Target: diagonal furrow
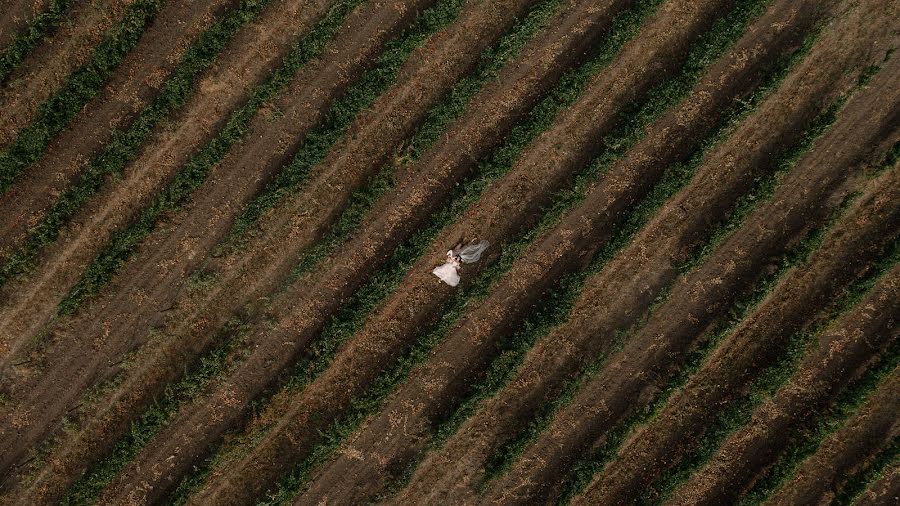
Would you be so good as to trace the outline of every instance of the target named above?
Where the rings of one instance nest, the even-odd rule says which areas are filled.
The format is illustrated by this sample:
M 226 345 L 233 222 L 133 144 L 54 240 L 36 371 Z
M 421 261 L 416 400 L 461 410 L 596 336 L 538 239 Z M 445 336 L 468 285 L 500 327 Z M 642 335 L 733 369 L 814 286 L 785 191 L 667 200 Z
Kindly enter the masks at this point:
M 498 345 L 494 337 L 504 335 L 517 311 L 530 306 L 528 293 L 537 293 L 568 269 L 576 269 L 603 243 L 615 216 L 641 196 L 659 175 L 654 169 L 663 160 L 674 162 L 684 158 L 702 132 L 710 130 L 717 111 L 748 92 L 758 81 L 766 60 L 802 39 L 802 26 L 816 19 L 805 12 L 798 15 L 791 6 L 783 3 L 761 19 L 727 56 L 710 70 L 685 102 L 658 120 L 625 159 L 613 165 L 587 194 L 585 201 L 557 226 L 523 252 L 520 259 L 492 292 L 491 296 L 469 315 L 434 351 L 435 362 L 411 373 L 411 381 L 396 393 L 377 419 L 364 426 L 360 436 L 348 445 L 353 449 L 340 456 L 318 476 L 301 501 L 313 503 L 324 497 L 349 502 L 365 501 L 352 493 L 374 494 L 378 486 L 378 476 L 387 476 L 404 472 L 429 445 L 428 431 L 466 389 L 471 379 L 482 375 L 490 359 L 496 355 Z M 776 23 L 787 28 L 795 16 L 800 18 L 794 28 L 768 32 L 759 28 Z M 745 60 L 746 52 L 759 44 L 771 49 Z M 340 491 L 333 490 L 337 480 L 343 484 Z M 403 418 L 402 428 L 396 425 L 397 417 Z M 354 458 L 360 454 L 367 455 L 365 459 Z M 733 65 L 740 58 L 743 66 Z M 406 408 L 416 405 L 414 412 Z
M 376 230 L 383 227 L 390 231 L 393 227 L 396 231 L 393 233 L 409 233 L 395 229 L 400 225 L 406 226 L 410 225 L 410 216 L 407 212 L 413 212 L 412 216 L 424 215 L 421 212 L 417 213 L 415 207 L 408 211 L 403 208 L 403 214 L 398 213 L 391 217 L 390 229 L 383 223 L 374 223 L 378 227 Z M 464 163 L 468 163 L 469 160 L 465 153 L 459 158 L 458 144 L 451 140 L 450 142 L 442 142 L 441 147 L 436 147 L 437 153 L 441 156 L 460 159 Z M 409 202 L 408 200 L 410 195 L 422 195 L 422 190 L 413 187 L 405 190 L 398 200 L 401 202 L 408 202 L 403 206 L 418 206 L 432 205 L 433 201 L 418 197 Z M 248 366 L 241 366 L 247 370 L 258 370 L 258 366 L 252 362 L 258 360 L 263 360 L 270 364 L 266 367 L 272 368 L 271 362 L 275 360 L 282 361 L 286 358 L 278 356 L 269 351 L 256 357 L 252 357 Z M 347 263 L 347 260 L 339 260 L 334 263 L 339 267 L 336 271 L 332 270 L 331 276 L 339 275 L 344 279 L 352 279 L 354 272 Z M 440 191 L 442 187 L 440 180 L 436 181 L 433 180 L 435 174 L 430 174 L 426 176 L 422 175 L 420 184 L 424 183 L 428 191 L 435 192 Z M 332 297 L 323 295 L 320 291 L 315 291 L 319 296 L 319 300 L 307 302 L 309 305 L 303 316 L 310 317 L 312 313 L 307 309 L 310 307 L 314 307 L 321 304 L 322 298 L 326 302 L 331 303 Z M 295 293 L 287 296 L 283 299 L 289 302 L 289 308 L 296 304 L 298 307 L 305 307 L 296 301 L 299 294 Z M 352 258 L 354 269 L 366 268 L 365 257 L 361 258 Z M 363 247 L 349 247 L 345 249 L 352 254 L 355 252 L 364 251 L 378 253 L 368 246 Z M 340 289 L 345 286 L 346 281 L 340 282 L 330 282 L 324 286 L 328 289 Z M 491 124 L 485 125 L 478 123 L 474 123 L 470 124 L 467 122 L 460 125 L 465 125 L 465 130 L 472 128 L 483 128 Z M 284 349 L 284 338 L 278 338 L 274 336 L 271 338 L 273 343 L 279 343 L 279 348 Z M 223 409 L 220 403 L 215 399 L 210 403 L 212 408 L 219 410 Z M 549 52 L 548 56 L 553 55 L 555 58 L 554 52 L 560 49 L 551 44 L 547 49 Z M 359 240 L 369 242 L 371 234 L 361 233 Z M 502 96 L 503 89 L 495 89 L 490 91 L 492 96 Z M 398 206 L 387 204 L 387 208 L 393 213 L 397 212 Z M 302 345 L 304 341 L 292 337 L 290 342 Z M 389 245 L 390 236 L 378 239 Z M 309 296 L 305 293 L 309 291 L 308 284 L 303 287 L 304 298 Z M 535 90 L 526 88 L 522 91 L 532 94 Z M 383 218 L 383 214 L 375 213 L 375 217 L 379 220 Z M 439 170 L 443 165 L 429 165 Z M 444 176 L 453 176 L 445 171 L 441 172 Z M 490 114 L 496 114 L 496 111 L 487 110 L 486 112 Z M 507 104 L 514 107 L 518 105 L 514 102 Z M 472 110 L 478 110 L 481 115 L 481 110 L 473 107 Z M 310 323 L 316 324 L 316 320 L 310 320 Z M 455 135 L 448 138 L 451 139 L 456 139 Z M 535 77 L 542 76 L 539 72 Z M 477 138 L 476 136 L 468 137 L 463 138 Z M 512 83 L 508 82 L 504 85 L 507 86 Z M 184 424 L 189 427 L 192 424 Z M 291 324 L 290 319 L 287 324 Z M 543 69 L 534 69 L 540 71 Z M 535 85 L 540 84 L 537 81 Z
M 857 506 L 872 506 L 896 504 L 900 501 L 900 463 L 894 463 L 891 467 L 884 472 L 882 477 L 877 479 L 860 495 L 855 504 Z

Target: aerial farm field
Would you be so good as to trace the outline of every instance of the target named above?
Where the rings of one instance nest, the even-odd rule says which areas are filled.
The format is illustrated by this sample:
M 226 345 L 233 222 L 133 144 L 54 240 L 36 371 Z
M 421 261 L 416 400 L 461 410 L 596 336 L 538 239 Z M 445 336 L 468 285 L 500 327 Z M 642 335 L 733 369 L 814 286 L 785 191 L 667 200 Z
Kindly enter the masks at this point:
M 900 505 L 900 53 L 900 2 L 893 0 L 0 0 L 0 505 L 283 505 L 543 505 Z

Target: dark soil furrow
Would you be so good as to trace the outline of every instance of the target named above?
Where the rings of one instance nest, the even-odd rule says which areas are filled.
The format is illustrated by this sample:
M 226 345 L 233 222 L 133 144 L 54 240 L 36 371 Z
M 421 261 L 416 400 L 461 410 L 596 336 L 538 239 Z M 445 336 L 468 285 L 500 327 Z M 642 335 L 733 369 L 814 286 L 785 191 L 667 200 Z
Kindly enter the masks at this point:
M 36 22 L 41 13 L 46 12 L 51 4 L 51 0 L 9 0 L 4 3 L 5 15 L 0 18 L 0 51 L 7 51 L 15 42 L 28 28 L 28 27 Z
M 380 489 L 379 478 L 403 473 L 429 444 L 428 431 L 463 393 L 470 382 L 482 374 L 491 357 L 496 355 L 496 342 L 491 335 L 505 335 L 507 315 L 514 314 L 506 305 L 529 306 L 527 293 L 541 294 L 541 282 L 547 283 L 568 269 L 578 268 L 604 241 L 609 229 L 602 223 L 611 223 L 626 203 L 635 202 L 659 174 L 652 171 L 663 160 L 674 162 L 683 159 L 694 142 L 713 126 L 715 113 L 753 87 L 772 54 L 766 50 L 745 61 L 747 50 L 762 44 L 774 52 L 798 42 L 802 35 L 802 27 L 789 30 L 773 31 L 764 35 L 756 28 L 722 61 L 709 71 L 690 99 L 655 123 L 645 139 L 630 152 L 627 158 L 611 167 L 597 185 L 589 191 L 585 201 L 548 234 L 522 253 L 522 260 L 516 263 L 487 300 L 471 313 L 434 351 L 435 362 L 411 374 L 411 381 L 396 394 L 377 419 L 366 425 L 357 439 L 347 443 L 347 450 L 318 477 L 300 502 L 315 502 L 326 497 L 344 502 L 364 501 L 366 497 L 349 494 L 374 494 Z M 759 21 L 759 27 L 767 27 L 777 20 L 783 22 L 794 18 L 797 13 L 789 5 L 784 4 Z M 814 18 L 803 13 L 797 23 L 811 23 Z M 551 267 L 558 262 L 565 266 L 562 270 Z M 396 417 L 403 417 L 402 427 L 397 426 Z M 416 404 L 413 413 L 404 407 Z M 342 483 L 339 492 L 334 485 L 338 480 Z M 744 66 L 732 66 L 740 58 Z
M 5 112 L 0 118 L 0 195 L 41 154 L 50 140 L 66 127 L 114 70 L 163 6 L 163 0 L 103 0 L 99 2 L 82 2 L 69 13 L 73 22 L 58 30 L 33 51 L 0 89 L 0 108 Z
M 885 471 L 883 476 L 877 479 L 864 491 L 863 491 L 855 504 L 857 506 L 888 506 L 900 503 L 900 463 L 894 463 L 890 468 Z

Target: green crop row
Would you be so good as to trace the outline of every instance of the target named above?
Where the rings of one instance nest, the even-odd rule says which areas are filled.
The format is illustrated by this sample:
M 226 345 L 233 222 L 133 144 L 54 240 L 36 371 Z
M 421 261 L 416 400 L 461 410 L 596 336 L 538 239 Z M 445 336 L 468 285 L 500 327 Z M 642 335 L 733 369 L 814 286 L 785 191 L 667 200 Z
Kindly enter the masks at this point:
M 26 127 L 19 131 L 14 142 L 0 153 L 0 193 L 5 192 L 16 178 L 32 163 L 39 158 L 52 138 L 74 119 L 88 101 L 99 93 L 105 81 L 134 46 L 161 6 L 163 0 L 139 0 L 128 7 L 122 21 L 111 30 L 104 40 L 94 51 L 89 61 L 69 76 L 64 87 L 38 107 L 35 119 Z
M 185 166 L 176 175 L 173 181 L 158 194 L 152 204 L 142 210 L 129 226 L 115 233 L 107 246 L 90 264 L 81 278 L 60 304 L 58 310 L 59 314 L 69 314 L 74 312 L 84 300 L 96 294 L 128 260 L 142 241 L 151 233 L 163 213 L 176 211 L 206 179 L 211 169 L 221 161 L 232 145 L 246 134 L 250 121 L 259 107 L 271 100 L 288 85 L 296 72 L 308 62 L 320 56 L 326 44 L 342 25 L 344 17 L 363 0 L 339 0 L 309 32 L 297 42 L 280 66 L 267 80 L 252 91 L 248 100 L 243 106 L 233 112 L 222 130 L 198 152 L 194 154 Z
M 894 252 L 881 259 L 863 278 L 853 283 L 837 301 L 823 311 L 827 315 L 809 329 L 792 334 L 775 363 L 765 368 L 753 382 L 748 392 L 732 403 L 718 415 L 701 438 L 696 448 L 687 455 L 676 465 L 665 472 L 656 483 L 646 489 L 639 502 L 643 504 L 658 504 L 666 501 L 679 485 L 683 483 L 715 454 L 724 440 L 736 430 L 748 424 L 755 409 L 763 402 L 771 398 L 793 375 L 805 352 L 826 327 L 855 306 L 900 257 L 900 249 L 895 247 Z
M 274 207 L 284 198 L 297 190 L 305 180 L 310 169 L 322 160 L 337 140 L 343 136 L 358 113 L 366 109 L 394 83 L 400 70 L 411 53 L 426 42 L 434 32 L 446 26 L 457 17 L 463 4 L 463 0 L 443 0 L 424 12 L 403 35 L 387 43 L 374 68 L 368 71 L 331 106 L 322 124 L 307 135 L 303 144 L 289 165 L 285 167 L 247 207 L 243 214 L 236 219 L 231 232 L 225 242 L 231 245 L 238 244 L 264 213 Z
M 820 230 L 806 237 L 800 245 L 782 255 L 777 272 L 764 278 L 748 296 L 743 297 L 732 306 L 727 317 L 722 319 L 710 337 L 689 354 L 682 371 L 672 379 L 647 407 L 631 416 L 608 439 L 606 444 L 593 455 L 581 460 L 570 473 L 558 502 L 564 504 L 581 491 L 615 454 L 620 443 L 638 426 L 653 421 L 672 393 L 680 390 L 709 353 L 760 302 L 787 270 L 804 261 L 819 240 L 824 231 Z M 745 195 L 755 195 L 754 199 L 743 198 L 739 199 L 724 226 L 714 228 L 703 247 L 696 249 L 685 262 L 686 267 L 679 268 L 682 277 L 701 264 L 714 248 L 705 245 L 710 244 L 721 244 L 725 237 L 740 227 L 744 220 L 759 203 L 770 198 L 776 186 L 834 121 L 840 108 L 855 89 L 838 98 L 812 121 L 797 143 L 779 158 L 775 171 L 767 176 L 757 179 L 755 188 Z M 663 301 L 657 301 L 656 307 Z
M 287 388 L 298 389 L 307 384 L 329 365 L 338 347 L 359 328 L 367 313 L 396 289 L 409 269 L 431 244 L 444 225 L 458 219 L 466 209 L 475 203 L 490 184 L 508 172 L 524 148 L 542 132 L 549 128 L 558 113 L 575 102 L 591 77 L 611 62 L 621 46 L 636 33 L 645 15 L 653 11 L 659 0 L 644 0 L 638 9 L 630 10 L 618 17 L 610 36 L 595 58 L 573 71 L 567 72 L 546 98 L 533 109 L 524 123 L 513 128 L 503 145 L 475 170 L 475 174 L 451 190 L 449 203 L 429 217 L 429 225 L 398 246 L 385 266 L 374 274 L 366 284 L 335 315 L 307 358 L 299 363 Z M 507 271 L 521 248 L 504 247 L 500 261 L 486 268 L 478 278 L 451 301 L 437 324 L 417 340 L 392 368 L 381 375 L 366 394 L 353 400 L 350 409 L 323 434 L 323 439 L 293 471 L 282 477 L 270 498 L 277 503 L 286 501 L 300 489 L 311 471 L 330 457 L 339 442 L 352 433 L 365 418 L 376 410 L 381 403 L 409 373 L 412 367 L 426 359 L 430 350 L 462 314 L 471 297 L 484 297 L 494 281 Z
M 208 67 L 240 28 L 255 18 L 269 0 L 243 0 L 239 8 L 230 11 L 201 35 L 186 52 L 166 82 L 161 92 L 150 105 L 144 108 L 127 130 L 115 130 L 110 141 L 98 155 L 94 157 L 78 178 L 77 182 L 60 196 L 41 221 L 30 230 L 24 244 L 0 266 L 0 286 L 13 277 L 31 270 L 41 249 L 56 240 L 62 227 L 68 223 L 79 209 L 102 188 L 110 175 L 121 173 L 126 164 L 134 158 L 140 147 L 158 124 L 183 105 L 194 90 L 196 77 Z
M 407 163 L 415 160 L 442 134 L 448 124 L 462 114 L 469 99 L 487 82 L 496 77 L 500 67 L 525 45 L 527 41 L 544 26 L 546 21 L 559 4 L 559 0 L 546 0 L 503 38 L 496 49 L 485 50 L 474 73 L 461 79 L 453 88 L 446 100 L 429 111 L 426 121 L 413 137 L 405 152 L 401 163 Z M 364 187 L 351 195 L 347 208 L 322 241 L 304 254 L 290 277 L 295 280 L 304 273 L 309 271 L 323 259 L 329 256 L 356 230 L 375 202 L 394 186 L 393 173 L 396 167 L 388 165 Z M 199 485 L 202 480 L 195 479 L 175 495 L 185 500 L 191 488 Z M 201 278 L 196 282 L 202 286 L 215 281 Z M 143 435 L 140 441 L 146 443 L 150 437 Z M 159 429 L 154 426 L 149 429 L 155 434 Z M 166 405 L 167 410 L 179 408 Z
M 50 5 L 30 22 L 26 28 L 20 33 L 0 57 L 0 84 L 5 83 L 9 76 L 21 63 L 32 49 L 51 31 L 58 27 L 65 19 L 66 14 L 74 0 L 51 0 Z
M 889 351 L 858 380 L 848 387 L 838 398 L 834 406 L 826 410 L 823 415 L 816 419 L 810 429 L 796 435 L 773 466 L 768 469 L 739 502 L 740 506 L 758 505 L 764 502 L 787 482 L 801 462 L 815 453 L 823 441 L 842 427 L 861 407 L 885 378 L 894 372 L 900 360 L 900 344 L 895 342 Z
M 237 320 L 232 320 L 225 327 L 217 340 L 221 343 L 201 360 L 195 369 L 175 383 L 168 386 L 163 394 L 139 419 L 134 422 L 127 433 L 117 442 L 103 459 L 72 485 L 61 502 L 65 505 L 79 505 L 94 504 L 100 494 L 150 440 L 158 434 L 176 415 L 180 406 L 196 398 L 203 393 L 211 382 L 229 368 L 230 363 L 229 358 L 240 346 L 249 326 Z

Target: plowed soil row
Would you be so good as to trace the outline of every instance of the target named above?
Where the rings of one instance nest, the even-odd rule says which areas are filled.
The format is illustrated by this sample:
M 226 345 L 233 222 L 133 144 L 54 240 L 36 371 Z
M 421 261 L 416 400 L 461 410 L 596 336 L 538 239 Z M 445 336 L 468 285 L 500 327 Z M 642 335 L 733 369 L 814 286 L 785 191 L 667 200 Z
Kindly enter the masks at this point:
M 900 216 L 900 211 L 877 206 L 900 196 L 900 177 L 893 184 L 865 197 L 859 208 L 852 210 L 846 220 L 842 220 L 806 265 L 787 276 L 755 312 L 742 322 L 738 328 L 716 348 L 698 372 L 691 377 L 685 387 L 670 398 L 653 422 L 634 432 L 623 445 L 614 461 L 608 465 L 584 494 L 583 499 L 589 503 L 609 504 L 636 499 L 643 489 L 687 452 L 694 448 L 717 413 L 740 395 L 757 374 L 774 363 L 780 354 L 786 353 L 789 337 L 801 330 L 816 313 L 839 295 L 840 291 L 874 259 L 887 240 L 900 232 L 900 227 L 884 227 L 885 222 L 879 221 L 877 225 L 866 226 L 874 220 L 887 219 L 887 224 Z
M 648 30 L 647 37 L 655 43 L 642 52 L 626 48 L 610 69 L 597 77 L 589 86 L 580 100 L 560 117 L 555 125 L 529 147 L 506 178 L 487 191 L 480 202 L 492 202 L 491 206 L 477 206 L 453 225 L 449 234 L 443 232 L 431 249 L 445 248 L 451 240 L 477 230 L 480 237 L 505 238 L 518 233 L 523 221 L 547 199 L 566 176 L 590 160 L 593 150 L 588 140 L 599 136 L 611 127 L 616 117 L 612 103 L 628 102 L 646 85 L 644 81 L 627 82 L 621 74 L 635 68 L 647 69 L 648 74 L 630 75 L 627 79 L 648 79 L 651 67 L 658 67 L 656 77 L 668 70 L 689 47 L 691 39 L 709 25 L 712 12 L 718 4 L 710 3 L 688 9 L 691 14 L 704 13 L 685 23 L 684 30 L 673 35 L 674 41 L 652 35 L 663 31 L 658 24 Z M 387 312 L 380 311 L 341 350 L 333 366 L 304 390 L 291 396 L 285 407 L 287 411 L 261 444 L 239 462 L 232 462 L 225 466 L 228 472 L 216 487 L 216 493 L 233 497 L 241 489 L 251 488 L 248 472 L 257 483 L 272 479 L 289 468 L 284 464 L 293 454 L 298 462 L 319 437 L 317 431 L 323 428 L 329 417 L 339 415 L 355 393 L 360 393 L 380 370 L 390 365 L 415 336 L 415 331 L 436 307 L 434 289 L 435 280 L 427 269 L 441 253 L 434 251 L 420 261 L 385 307 Z M 676 14 L 660 17 L 670 23 L 688 16 L 683 10 Z M 398 226 L 411 218 L 405 211 L 391 218 Z M 294 324 L 308 325 L 308 311 L 294 317 Z M 393 306 L 412 295 L 416 302 Z M 341 268 L 341 276 L 352 276 L 345 263 Z M 364 269 L 366 264 L 353 259 L 357 269 Z M 361 238 L 370 242 L 374 235 L 362 233 Z M 612 100 L 624 94 L 629 98 Z M 413 321 L 397 320 L 411 317 Z M 648 63 L 635 63 L 643 59 Z
M 896 317 L 900 314 L 900 270 L 896 269 L 876 285 L 869 295 L 850 312 L 833 324 L 811 347 L 810 351 L 803 359 L 790 381 L 755 411 L 750 423 L 728 436 L 712 459 L 673 495 L 672 504 L 714 504 L 733 503 L 754 483 L 756 477 L 778 457 L 798 428 L 808 426 L 842 388 L 867 368 L 871 358 L 891 340 Z
M 446 66 L 450 62 L 457 66 L 459 73 L 463 72 L 466 65 L 470 65 L 473 59 L 472 55 L 477 56 L 480 49 L 459 51 L 459 46 L 463 44 L 485 44 L 491 42 L 483 37 L 477 42 L 471 35 L 461 39 L 460 35 L 467 32 L 484 34 L 489 28 L 485 23 L 496 23 L 492 29 L 499 32 L 504 23 L 509 23 L 515 13 L 520 11 L 525 4 L 520 3 L 515 9 L 509 9 L 508 5 L 505 17 L 495 18 L 489 20 L 485 19 L 481 10 L 474 8 L 465 12 L 464 21 L 447 33 L 438 34 L 441 40 L 430 43 L 423 51 L 427 53 L 434 54 L 433 48 L 440 48 L 446 59 L 440 60 L 427 61 L 421 54 L 415 57 L 410 64 L 410 68 L 403 75 L 412 75 L 416 77 L 403 81 L 404 87 L 398 91 L 394 89 L 395 96 L 382 102 L 381 106 L 377 105 L 373 108 L 376 112 L 380 109 L 390 108 L 401 109 L 401 107 L 410 107 L 406 113 L 414 117 L 409 121 L 414 122 L 416 116 L 421 117 L 422 111 L 427 109 L 427 102 L 422 99 L 421 92 L 427 88 L 421 84 L 427 79 L 430 79 L 432 96 L 436 99 L 452 82 L 452 76 L 447 75 L 447 80 L 442 83 L 428 76 L 434 73 L 431 66 Z M 364 139 L 371 139 L 376 132 L 385 133 L 388 129 L 385 123 L 391 120 L 395 121 L 400 118 L 397 113 L 392 116 L 386 112 L 382 115 L 373 115 L 367 121 L 374 124 L 366 125 L 369 130 L 368 136 L 361 139 L 354 138 L 354 142 L 358 144 L 359 150 L 377 143 L 371 142 L 366 143 Z M 193 347 L 204 344 L 189 341 L 197 335 L 191 335 L 191 331 L 197 331 L 196 327 L 185 326 L 183 329 L 187 335 L 183 336 Z M 175 363 L 166 363 L 162 374 L 177 374 L 181 368 Z M 353 157 L 347 156 L 343 162 L 345 166 L 355 160 L 358 164 L 361 156 L 355 152 Z M 342 175 L 347 176 L 350 172 L 338 172 L 328 175 L 331 180 Z M 221 308 L 209 307 L 209 311 L 221 311 L 226 319 L 230 314 Z M 246 285 L 233 284 L 228 286 L 239 292 L 242 288 L 247 289 Z M 323 188 L 310 185 L 320 194 L 328 192 L 328 187 Z M 348 34 L 358 36 L 360 29 L 348 30 Z M 167 362 L 170 355 L 159 355 L 160 360 Z M 377 169 L 377 166 L 365 165 L 359 169 Z M 419 108 L 411 107 L 410 102 L 416 102 Z M 458 41 L 456 46 L 446 42 L 449 41 Z M 253 291 L 247 291 L 245 296 L 249 298 Z M 396 94 L 403 98 L 402 102 L 396 99 Z M 200 318 L 198 322 L 202 325 L 207 323 Z M 407 12 L 414 13 L 415 9 L 408 9 Z M 166 344 L 172 346 L 169 351 L 176 347 L 171 343 Z M 238 273 L 239 269 L 235 268 L 231 272 Z M 341 44 L 337 47 L 347 47 L 347 44 Z M 160 371 L 153 371 L 152 374 L 160 374 Z M 500 8 L 498 7 L 491 7 L 490 11 Z M 230 292 L 228 296 L 234 296 L 235 292 Z M 373 118 L 377 118 L 381 124 L 377 123 Z M 210 330 L 215 330 L 214 326 L 210 325 Z M 266 252 L 256 251 L 257 255 Z M 271 286 L 273 280 L 267 280 Z M 417 93 L 410 93 L 414 88 Z M 407 126 L 412 129 L 415 124 Z M 223 189 L 233 189 L 224 186 Z M 208 214 L 209 210 L 202 210 Z M 479 28 L 471 28 L 475 25 Z M 188 309 L 196 309 L 194 306 Z M 141 384 L 142 390 L 145 385 Z M 364 16 L 359 19 L 366 19 Z M 197 322 L 196 318 L 193 322 Z
M 513 432 L 547 399 L 552 399 L 566 378 L 611 343 L 611 338 L 597 340 L 596 335 L 613 336 L 617 329 L 625 329 L 640 316 L 641 311 L 677 273 L 675 267 L 686 258 L 696 240 L 709 225 L 710 217 L 723 215 L 732 201 L 728 196 L 739 195 L 750 182 L 739 179 L 726 185 L 724 167 L 734 167 L 737 162 L 743 167 L 754 167 L 782 149 L 788 139 L 774 132 L 793 132 L 816 112 L 819 101 L 798 102 L 792 92 L 794 86 L 785 86 L 721 148 L 714 153 L 699 171 L 696 184 L 664 209 L 633 244 L 588 284 L 581 301 L 576 307 L 572 322 L 539 343 L 512 385 L 497 399 L 488 402 L 486 409 L 463 429 L 444 451 L 429 460 L 419 474 L 421 487 L 414 486 L 408 491 L 409 497 L 426 497 L 440 475 L 447 480 L 447 485 L 473 479 L 490 451 L 485 448 L 501 434 Z M 832 79 L 827 72 L 819 80 L 809 79 L 811 68 L 822 68 L 818 60 L 830 58 L 831 46 L 819 43 L 811 58 L 785 82 L 792 84 L 804 79 L 809 91 L 818 88 L 820 94 L 828 95 L 827 88 Z M 598 312 L 591 300 L 603 301 L 604 312 Z M 622 294 L 636 294 L 639 300 L 627 300 Z M 753 173 L 752 169 L 739 169 L 738 174 Z M 541 371 L 559 371 L 557 375 L 548 376 Z M 638 278 L 633 277 L 634 272 L 648 273 Z M 757 125 L 770 124 L 763 132 Z M 653 244 L 653 249 L 646 249 L 645 244 Z M 833 66 L 829 72 L 838 73 Z M 470 477 L 464 480 L 459 475 Z
M 22 31 L 51 3 L 50 0 L 9 0 L 4 5 L 4 16 L 0 17 L 0 51 L 5 51 Z
M 16 137 L 17 133 L 34 119 L 39 105 L 60 89 L 73 71 L 88 61 L 94 49 L 104 37 L 107 30 L 121 20 L 126 10 L 136 0 L 102 0 L 98 2 L 81 2 L 68 13 L 72 22 L 64 24 L 32 51 L 20 67 L 13 72 L 0 91 L 0 110 L 5 111 L 0 118 L 0 148 L 5 149 Z
M 840 490 L 844 480 L 862 466 L 866 459 L 886 445 L 900 437 L 900 424 L 896 410 L 900 402 L 900 369 L 896 369 L 870 397 L 860 411 L 839 430 L 824 441 L 816 453 L 805 461 L 797 470 L 793 478 L 766 503 L 770 505 L 821 504 L 830 502 Z
M 482 376 L 491 358 L 497 354 L 500 339 L 521 316 L 515 312 L 529 308 L 528 298 L 538 294 L 562 274 L 582 266 L 609 237 L 617 216 L 639 200 L 667 164 L 685 159 L 692 146 L 711 129 L 720 111 L 757 84 L 767 60 L 795 44 L 814 18 L 808 10 L 791 23 L 797 13 L 784 3 L 758 22 L 727 56 L 713 67 L 687 100 L 655 123 L 647 133 L 647 138 L 630 151 L 626 159 L 614 165 L 597 185 L 589 191 L 584 203 L 574 210 L 555 228 L 527 249 L 485 301 L 470 311 L 466 319 L 434 350 L 434 361 L 412 372 L 410 381 L 396 393 L 378 417 L 358 431 L 359 437 L 346 445 L 346 450 L 316 478 L 299 502 L 314 503 L 325 498 L 342 502 L 362 502 L 381 491 L 387 479 L 406 468 L 429 443 L 429 431 L 464 393 L 474 379 Z M 781 30 L 766 31 L 776 21 Z M 748 58 L 748 53 L 759 47 L 765 47 Z
M 420 166 L 429 169 L 409 182 L 409 186 L 396 192 L 397 196 L 382 204 L 382 208 L 396 214 L 385 224 L 384 213 L 374 212 L 367 230 L 383 231 L 376 236 L 381 243 L 377 250 L 369 245 L 356 245 L 345 248 L 329 268 L 329 276 L 325 280 L 333 279 L 352 280 L 354 276 L 371 268 L 373 257 L 345 259 L 359 255 L 359 251 L 369 251 L 382 257 L 387 256 L 392 248 L 391 233 L 409 235 L 414 228 L 413 216 L 428 216 L 422 208 L 440 204 L 440 194 L 450 178 L 460 178 L 489 147 L 491 140 L 501 138 L 503 134 L 565 67 L 567 62 L 578 54 L 585 43 L 585 39 L 575 39 L 562 46 L 556 42 L 565 36 L 565 28 L 579 23 L 573 15 L 564 27 L 541 39 L 522 53 L 528 56 L 538 55 L 546 63 L 545 67 L 508 66 L 498 83 L 473 100 L 475 105 L 470 105 L 471 114 L 461 119 L 427 156 Z M 272 313 L 290 316 L 294 305 L 304 307 L 296 302 L 298 298 L 310 299 L 310 291 L 327 304 L 336 304 L 341 299 L 313 287 L 325 285 L 323 290 L 347 290 L 354 288 L 345 281 L 323 283 L 313 280 L 299 286 L 280 299 L 282 309 L 273 309 Z M 274 349 L 270 349 L 251 358 L 250 363 L 260 359 L 272 361 L 265 368 L 277 370 L 272 363 L 283 363 L 291 357 L 272 357 Z M 362 232 L 356 242 L 375 244 L 373 234 Z M 305 331 L 306 339 L 290 338 L 299 350 L 313 336 Z M 283 350 L 285 338 L 272 336 L 265 339 Z M 242 366 L 240 370 L 251 371 L 260 376 L 258 365 Z M 460 140 L 471 143 L 469 149 L 459 152 Z M 182 432 L 193 424 L 185 422 L 177 429 Z M 213 402 L 213 409 L 222 410 L 221 403 Z M 422 198 L 426 191 L 434 195 L 433 199 Z M 321 320 L 309 320 L 310 325 L 321 325 Z M 311 319 L 312 312 L 306 310 L 303 315 Z M 447 165 L 434 163 L 442 158 Z M 592 23 L 588 20 L 583 22 L 586 28 Z M 208 413 L 197 419 L 209 419 Z M 452 172 L 444 169 L 448 166 L 453 168 Z M 499 96 L 507 100 L 498 101 Z
M 14 181 L 0 202 L 0 259 L 5 259 L 22 243 L 29 229 L 38 223 L 46 210 L 64 190 L 69 187 L 91 158 L 112 139 L 116 130 L 126 131 L 139 111 L 148 105 L 157 94 L 189 45 L 220 16 L 226 7 L 234 6 L 238 0 L 217 0 L 208 2 L 175 2 L 162 9 L 99 93 L 87 103 L 78 117 L 48 145 L 42 156 Z
M 201 85 L 201 92 L 189 102 L 179 118 L 179 127 L 171 130 L 163 127 L 143 153 L 126 171 L 126 180 L 106 190 L 103 195 L 84 210 L 82 222 L 75 225 L 88 230 L 76 230 L 70 241 L 60 241 L 51 248 L 60 253 L 48 267 L 49 272 L 39 272 L 40 280 L 50 286 L 46 294 L 36 279 L 21 287 L 24 293 L 16 292 L 21 298 L 3 312 L 4 337 L 12 342 L 12 347 L 22 346 L 52 311 L 56 304 L 80 272 L 76 265 L 83 265 L 101 248 L 112 229 L 125 223 L 132 214 L 136 198 L 149 199 L 154 183 L 156 187 L 186 160 L 202 140 L 212 137 L 212 130 L 220 122 L 219 113 L 229 110 L 247 99 L 247 87 L 240 83 L 260 81 L 290 48 L 297 37 L 326 7 L 325 2 L 318 3 L 318 9 L 312 9 L 307 1 L 281 2 L 275 1 L 256 21 L 236 36 L 234 45 L 222 55 L 218 66 L 210 70 L 203 83 L 217 83 L 215 87 Z M 47 363 L 54 367 L 73 366 L 56 379 L 47 371 L 40 377 L 29 376 L 27 370 L 5 371 L 6 387 L 14 396 L 18 385 L 25 385 L 26 392 L 44 382 L 62 381 L 75 387 L 75 370 L 80 369 L 82 375 L 95 371 L 84 370 L 83 364 L 70 363 L 72 342 L 85 342 L 83 352 L 96 358 L 100 342 L 94 341 L 98 333 L 68 334 L 89 322 L 109 331 L 114 320 L 107 318 L 92 320 L 93 314 L 86 314 L 84 320 L 62 322 L 59 338 L 59 347 L 48 351 Z M 43 430 L 59 421 L 49 414 L 36 429 Z M 122 303 L 140 304 L 140 299 L 128 299 Z M 149 168 L 159 169 L 163 174 L 151 175 Z M 258 124 L 274 129 L 261 117 Z M 78 396 L 83 390 L 72 388 L 71 395 Z M 4 355 L 7 365 L 15 355 Z M 176 163 L 160 164 L 165 158 Z M 255 43 L 263 44 L 263 51 L 256 47 Z M 66 254 L 79 255 L 77 261 Z M 54 360 L 54 353 L 59 353 L 61 358 Z M 68 409 L 65 399 L 58 399 Z

